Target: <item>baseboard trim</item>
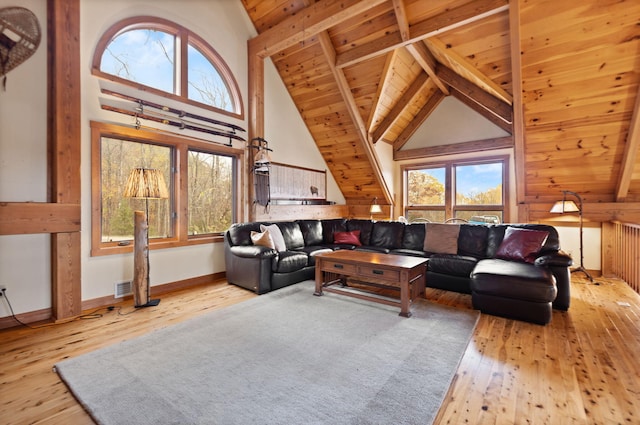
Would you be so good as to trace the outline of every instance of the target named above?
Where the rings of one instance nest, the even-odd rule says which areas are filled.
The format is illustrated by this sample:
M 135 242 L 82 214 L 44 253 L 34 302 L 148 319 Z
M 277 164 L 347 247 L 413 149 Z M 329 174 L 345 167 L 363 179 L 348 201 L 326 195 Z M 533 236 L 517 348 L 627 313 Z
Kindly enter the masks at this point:
M 151 296 L 157 296 L 161 294 L 189 288 L 213 282 L 217 282 L 226 279 L 226 272 L 220 272 L 159 285 L 151 286 Z M 112 295 L 82 301 L 82 311 L 104 307 L 133 298 L 132 295 L 120 298 L 116 298 Z M 27 324 L 50 320 L 52 319 L 52 308 L 48 308 L 30 312 L 22 313 L 15 315 L 19 320 Z M 21 325 L 11 316 L 0 317 L 0 329 L 4 329 L 19 326 Z M 63 322 L 68 322 L 74 318 L 65 318 Z

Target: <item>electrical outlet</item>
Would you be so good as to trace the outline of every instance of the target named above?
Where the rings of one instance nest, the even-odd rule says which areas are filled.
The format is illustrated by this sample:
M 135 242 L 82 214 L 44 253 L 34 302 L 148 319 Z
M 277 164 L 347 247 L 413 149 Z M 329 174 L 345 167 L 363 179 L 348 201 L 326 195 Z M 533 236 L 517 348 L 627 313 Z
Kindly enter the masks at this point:
M 0 285 L 0 296 L 2 296 L 6 290 L 6 286 L 2 285 Z

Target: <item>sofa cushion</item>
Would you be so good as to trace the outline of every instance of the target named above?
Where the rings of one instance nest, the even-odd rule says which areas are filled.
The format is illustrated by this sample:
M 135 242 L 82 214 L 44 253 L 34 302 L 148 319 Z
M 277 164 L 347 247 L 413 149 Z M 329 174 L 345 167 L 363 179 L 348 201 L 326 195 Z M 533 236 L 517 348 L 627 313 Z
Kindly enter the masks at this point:
M 305 246 L 321 245 L 323 242 L 323 231 L 322 222 L 319 220 L 299 220 L 297 221 L 303 236 Z
M 334 244 L 348 244 L 357 246 L 361 246 L 362 244 L 360 241 L 360 230 L 353 230 L 355 231 L 339 232 L 335 232 L 334 235 L 334 241 L 333 239 Z
M 282 233 L 279 228 L 276 224 L 266 225 L 262 224 L 260 227 L 261 232 L 268 230 L 274 243 L 275 249 L 280 252 L 286 250 L 286 245 Z
M 458 238 L 458 254 L 465 256 L 469 256 L 481 259 L 485 257 L 487 246 L 488 226 L 480 224 L 462 224 L 460 227 L 460 232 Z
M 281 222 L 275 223 L 281 231 L 287 250 L 295 250 L 304 247 L 305 243 L 301 230 L 298 223 L 294 221 L 295 222 Z
M 458 238 L 460 230 L 460 225 L 456 224 L 426 223 L 425 240 L 423 250 L 431 253 L 450 254 L 458 254 Z
M 254 231 L 260 232 L 260 223 L 256 222 L 250 223 L 237 223 L 232 225 L 228 230 L 227 234 L 229 242 L 231 246 L 248 246 L 253 245 L 251 238 L 251 232 Z
M 402 247 L 402 243 L 405 224 L 400 222 L 382 221 L 378 221 L 373 224 L 373 228 L 370 243 L 369 245 L 375 247 L 382 247 L 388 249 L 397 249 Z
M 360 231 L 359 241 L 360 241 L 362 245 L 370 245 L 371 234 L 373 227 L 373 221 L 369 220 L 359 219 L 351 219 L 346 222 L 348 232 L 349 231 Z
M 322 220 L 322 227 L 323 239 L 322 244 L 327 245 L 333 245 L 333 236 L 335 232 L 342 232 L 347 231 L 345 219 L 330 219 L 326 220 Z
M 541 249 L 548 236 L 548 231 L 532 230 L 511 227 L 506 229 L 504 237 L 495 255 L 495 258 L 506 260 L 533 263 Z
M 413 251 L 423 251 L 424 247 L 425 233 L 425 227 L 423 223 L 414 223 L 405 225 L 402 243 L 402 249 L 405 249 Z
M 268 230 L 263 231 L 265 232 L 259 232 L 251 231 L 251 238 L 254 245 L 265 246 L 275 250 L 275 245 L 271 236 Z
M 428 270 L 437 273 L 469 278 L 476 265 L 478 261 L 476 258 L 469 256 L 465 256 L 449 254 L 435 254 L 429 257 L 428 266 Z
M 274 258 L 272 264 L 272 270 L 277 273 L 287 273 L 296 271 L 308 266 L 308 256 L 306 253 L 298 251 L 284 251 Z
M 557 290 L 554 277 L 550 269 L 545 267 L 538 267 L 532 264 L 496 259 L 486 259 L 479 261 L 471 275 L 471 286 L 472 292 L 482 294 L 542 303 L 552 302 L 557 294 Z

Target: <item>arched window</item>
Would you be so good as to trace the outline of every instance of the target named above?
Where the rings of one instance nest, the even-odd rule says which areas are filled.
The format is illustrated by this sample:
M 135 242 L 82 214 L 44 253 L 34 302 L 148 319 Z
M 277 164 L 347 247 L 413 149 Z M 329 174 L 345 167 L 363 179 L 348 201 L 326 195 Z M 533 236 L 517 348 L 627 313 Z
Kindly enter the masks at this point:
M 164 19 L 153 17 L 136 17 L 121 21 L 107 30 L 98 43 L 92 62 L 92 73 L 101 77 L 228 115 L 243 119 L 243 110 L 241 98 L 237 83 L 227 65 L 212 47 L 201 38 L 184 27 Z

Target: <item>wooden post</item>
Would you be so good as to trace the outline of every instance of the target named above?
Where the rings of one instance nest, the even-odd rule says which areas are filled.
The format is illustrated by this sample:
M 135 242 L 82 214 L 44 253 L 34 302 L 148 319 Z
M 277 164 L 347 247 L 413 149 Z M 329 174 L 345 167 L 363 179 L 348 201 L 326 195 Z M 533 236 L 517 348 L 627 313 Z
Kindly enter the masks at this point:
M 147 234 L 148 225 L 145 212 L 141 211 L 135 211 L 134 216 L 134 272 L 133 283 L 134 303 L 136 307 L 141 306 L 146 304 L 148 300 L 148 263 L 147 259 L 148 253 L 148 232 Z

